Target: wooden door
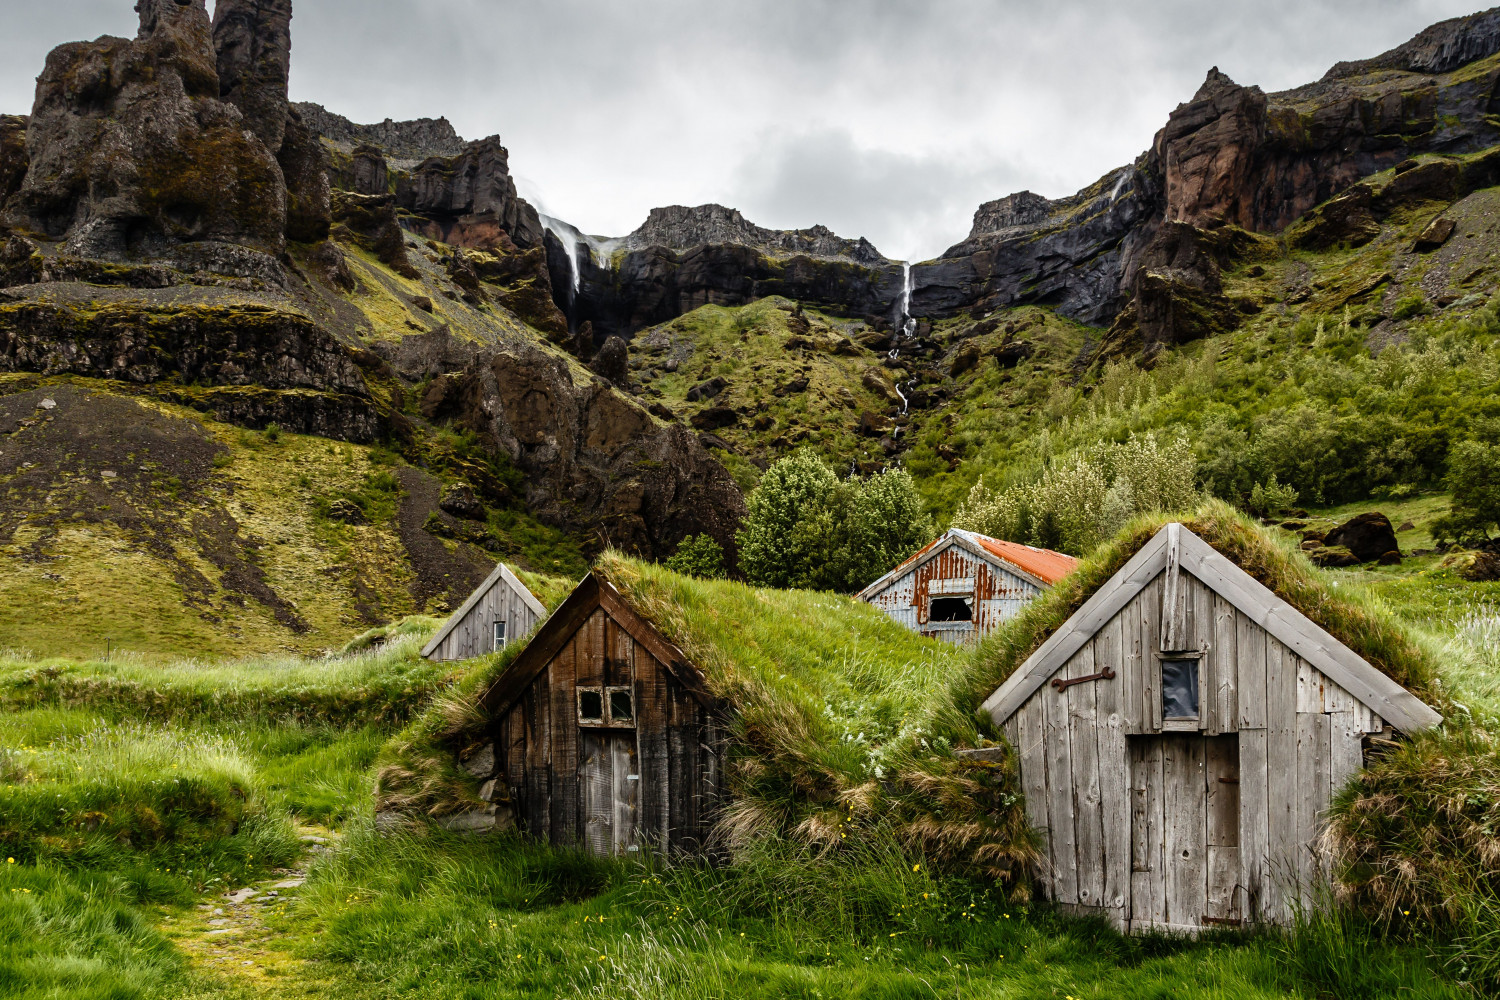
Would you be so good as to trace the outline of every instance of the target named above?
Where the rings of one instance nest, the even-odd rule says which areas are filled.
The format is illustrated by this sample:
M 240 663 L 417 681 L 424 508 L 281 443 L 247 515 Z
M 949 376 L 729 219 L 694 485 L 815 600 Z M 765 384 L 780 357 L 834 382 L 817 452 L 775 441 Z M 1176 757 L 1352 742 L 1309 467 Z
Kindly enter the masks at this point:
M 592 853 L 603 857 L 638 851 L 636 837 L 640 779 L 635 730 L 585 729 L 581 731 L 579 777 L 582 839 Z
M 1132 872 L 1131 921 L 1132 928 L 1157 927 L 1170 930 L 1189 931 L 1240 924 L 1243 895 L 1239 890 L 1239 757 L 1237 736 L 1208 737 L 1191 734 L 1173 734 L 1130 739 Z

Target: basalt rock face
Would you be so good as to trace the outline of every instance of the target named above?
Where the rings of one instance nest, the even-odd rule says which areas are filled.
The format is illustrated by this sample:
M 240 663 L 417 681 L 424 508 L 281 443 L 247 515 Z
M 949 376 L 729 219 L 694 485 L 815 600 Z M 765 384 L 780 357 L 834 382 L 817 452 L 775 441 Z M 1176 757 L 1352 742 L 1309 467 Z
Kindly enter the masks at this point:
M 414 227 L 433 238 L 464 248 L 490 249 L 508 244 L 524 249 L 540 245 L 544 231 L 536 209 L 519 197 L 508 167 L 508 153 L 497 135 L 471 144 L 457 157 L 430 157 L 397 182 L 397 200 L 403 208 L 425 220 Z
M 19 116 L 0 115 L 0 207 L 4 206 L 9 197 L 19 190 L 25 178 L 29 164 L 29 156 L 26 145 L 27 118 Z
M 604 267 L 583 247 L 577 248 L 578 290 L 572 293 L 573 271 L 569 250 L 550 231 L 546 237 L 551 283 L 560 308 L 569 315 L 574 330 L 589 322 L 596 347 L 612 335 L 628 338 L 642 328 L 664 322 L 707 304 L 738 306 L 775 294 L 846 314 L 887 320 L 902 291 L 901 266 L 888 261 L 876 266 L 844 259 L 798 255 L 775 256 L 741 243 L 704 244 L 681 250 L 658 246 L 628 251 Z
M 462 155 L 467 145 L 445 118 L 396 122 L 389 119 L 374 125 L 357 124 L 314 103 L 306 102 L 292 105 L 311 130 L 348 153 L 360 146 L 379 147 L 398 169 L 409 171 L 425 160 L 434 157 L 454 157 Z
M 769 230 L 751 223 L 737 210 L 713 204 L 694 207 L 672 206 L 650 210 L 646 223 L 625 239 L 624 244 L 628 249 L 663 248 L 684 252 L 701 246 L 730 244 L 746 246 L 773 255 L 798 255 L 847 261 L 868 265 L 883 265 L 889 263 L 866 239 L 846 240 L 822 226 L 796 231 Z
M 52 52 L 40 78 L 28 133 L 29 165 L 25 181 L 6 207 L 17 222 L 49 237 L 68 240 L 70 250 L 84 256 L 119 257 L 134 253 L 164 253 L 176 244 L 209 241 L 235 243 L 276 254 L 284 247 L 285 195 L 281 171 L 271 151 L 245 129 L 239 110 L 220 101 L 216 62 L 204 0 L 142 0 L 140 33 L 135 40 L 108 38 L 62 46 Z
M 734 531 L 745 510 L 743 496 L 726 470 L 706 451 L 695 435 L 680 425 L 660 426 L 642 406 L 597 379 L 578 384 L 562 360 L 531 347 L 470 359 L 462 373 L 434 378 L 421 402 L 423 415 L 478 433 L 488 446 L 505 454 L 528 475 L 527 503 L 544 520 L 590 534 L 597 549 L 610 545 L 642 556 L 667 554 L 685 535 L 708 533 L 734 555 Z
M 1325 76 L 1325 80 L 1345 79 L 1381 70 L 1390 70 L 1426 74 L 1443 74 L 1500 52 L 1500 8 L 1473 15 L 1451 19 L 1429 27 L 1406 43 L 1372 59 L 1337 63 Z
M 282 147 L 289 110 L 287 91 L 291 61 L 291 0 L 217 0 L 213 23 L 213 34 L 221 99 L 240 108 L 245 124 L 270 151 L 278 152 Z

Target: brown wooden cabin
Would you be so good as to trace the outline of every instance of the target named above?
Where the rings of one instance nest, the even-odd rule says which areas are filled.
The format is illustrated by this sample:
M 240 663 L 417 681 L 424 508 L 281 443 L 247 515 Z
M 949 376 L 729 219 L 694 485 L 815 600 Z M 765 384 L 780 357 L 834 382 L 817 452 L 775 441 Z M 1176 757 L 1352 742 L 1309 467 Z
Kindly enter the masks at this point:
M 698 669 L 629 605 L 625 597 L 597 571 L 589 575 L 533 637 L 527 647 L 482 696 L 481 703 L 493 719 L 496 781 L 507 790 L 517 825 L 523 832 L 556 845 L 584 845 L 598 855 L 633 853 L 643 849 L 698 853 L 706 848 L 721 792 L 720 742 L 723 733 L 714 702 Z
M 1048 864 L 1042 878 L 1044 892 L 1069 911 L 1107 917 L 1120 929 L 1187 931 L 1264 921 L 1286 923 L 1319 874 L 1318 834 L 1331 799 L 1361 767 L 1371 739 L 1428 728 L 1441 721 L 1438 714 L 1185 527 L 1166 526 L 1032 655 L 984 704 L 1018 754 L 1029 822 L 1045 833 Z

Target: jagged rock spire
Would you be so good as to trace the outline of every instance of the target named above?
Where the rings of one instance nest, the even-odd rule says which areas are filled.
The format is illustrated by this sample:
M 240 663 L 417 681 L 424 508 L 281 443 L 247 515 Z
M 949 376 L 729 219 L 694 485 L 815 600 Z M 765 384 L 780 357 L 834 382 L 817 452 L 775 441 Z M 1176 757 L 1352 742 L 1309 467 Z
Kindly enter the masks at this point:
M 218 0 L 213 20 L 212 32 L 222 99 L 239 108 L 248 126 L 272 152 L 280 152 L 283 143 L 288 115 L 288 84 L 290 68 L 292 0 Z

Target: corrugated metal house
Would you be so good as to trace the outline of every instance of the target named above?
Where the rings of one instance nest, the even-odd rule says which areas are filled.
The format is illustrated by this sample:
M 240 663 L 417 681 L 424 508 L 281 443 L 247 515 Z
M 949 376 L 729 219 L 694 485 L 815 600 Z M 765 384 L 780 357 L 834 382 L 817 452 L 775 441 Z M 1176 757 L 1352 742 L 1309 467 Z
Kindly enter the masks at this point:
M 916 632 L 955 643 L 967 643 L 993 631 L 1020 612 L 1023 607 L 1076 568 L 1077 560 L 1061 553 L 1005 541 L 959 529 L 952 529 L 856 595 Z
M 450 618 L 422 651 L 422 657 L 440 661 L 461 660 L 500 650 L 509 642 L 522 638 L 548 617 L 546 609 L 504 563 L 499 563 L 491 574 Z
M 1123 930 L 1197 931 L 1260 921 L 1287 923 L 1299 904 L 1307 905 L 1321 866 L 1316 840 L 1331 799 L 1362 766 L 1371 739 L 1424 729 L 1442 721 L 1436 712 L 1186 527 L 1173 522 L 1160 530 L 1021 665 L 982 706 L 1005 731 L 1018 756 L 1029 822 L 1047 836 L 1043 889 L 1070 912 L 1106 917 Z

